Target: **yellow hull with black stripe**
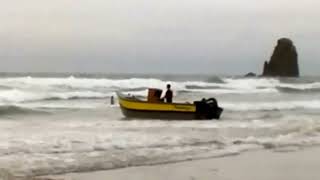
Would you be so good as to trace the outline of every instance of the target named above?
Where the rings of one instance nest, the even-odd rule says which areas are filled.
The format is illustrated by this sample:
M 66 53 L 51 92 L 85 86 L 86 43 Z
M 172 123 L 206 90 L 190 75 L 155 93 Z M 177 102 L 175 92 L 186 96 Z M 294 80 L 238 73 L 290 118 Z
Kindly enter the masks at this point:
M 154 103 L 140 100 L 136 98 L 132 97 L 125 96 L 119 93 L 118 93 L 119 104 L 124 115 L 129 118 L 154 119 L 167 119 L 182 120 L 205 119 L 213 119 L 211 118 L 206 118 L 205 114 L 201 114 L 197 112 L 197 107 L 195 104 L 171 103 L 162 103 L 164 102 Z

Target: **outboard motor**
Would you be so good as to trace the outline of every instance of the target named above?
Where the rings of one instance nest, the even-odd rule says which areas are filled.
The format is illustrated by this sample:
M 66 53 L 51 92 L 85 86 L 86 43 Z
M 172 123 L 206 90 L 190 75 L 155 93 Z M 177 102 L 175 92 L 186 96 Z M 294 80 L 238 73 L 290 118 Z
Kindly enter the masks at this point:
M 216 99 L 215 98 L 211 98 L 207 99 L 204 98 L 200 101 L 195 101 L 194 103 L 196 106 L 196 113 L 199 118 L 206 119 L 219 119 L 223 110 L 223 109 L 219 107 Z

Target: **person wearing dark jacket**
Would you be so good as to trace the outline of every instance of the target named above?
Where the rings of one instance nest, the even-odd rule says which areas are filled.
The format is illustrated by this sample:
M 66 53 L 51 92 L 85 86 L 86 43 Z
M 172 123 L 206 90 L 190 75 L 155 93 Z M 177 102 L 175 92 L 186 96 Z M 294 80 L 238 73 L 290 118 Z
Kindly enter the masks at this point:
M 171 85 L 169 84 L 167 84 L 167 90 L 165 94 L 164 98 L 161 99 L 164 99 L 166 103 L 172 103 L 173 97 L 173 93 L 171 89 Z

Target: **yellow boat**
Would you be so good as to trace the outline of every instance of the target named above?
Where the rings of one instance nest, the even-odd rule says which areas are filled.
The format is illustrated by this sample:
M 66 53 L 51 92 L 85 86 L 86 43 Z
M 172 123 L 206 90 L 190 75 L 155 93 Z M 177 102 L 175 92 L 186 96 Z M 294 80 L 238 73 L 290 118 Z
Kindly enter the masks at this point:
M 122 112 L 127 118 L 150 119 L 173 120 L 194 120 L 215 119 L 219 119 L 223 109 L 218 106 L 217 101 L 213 98 L 207 99 L 203 99 L 200 101 L 195 101 L 193 104 L 189 103 L 166 103 L 162 102 L 160 98 L 162 90 L 156 89 L 149 89 L 148 100 L 145 101 L 130 95 L 125 95 L 119 92 L 117 92 L 119 102 Z

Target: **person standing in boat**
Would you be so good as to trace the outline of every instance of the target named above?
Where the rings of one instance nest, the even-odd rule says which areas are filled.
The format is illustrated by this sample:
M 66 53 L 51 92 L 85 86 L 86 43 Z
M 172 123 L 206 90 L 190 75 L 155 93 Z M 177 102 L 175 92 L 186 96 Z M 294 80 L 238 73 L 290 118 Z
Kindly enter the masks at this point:
M 169 84 L 167 84 L 167 90 L 164 97 L 163 96 L 162 100 L 165 100 L 166 103 L 172 103 L 173 97 L 173 93 L 171 89 L 171 85 Z

